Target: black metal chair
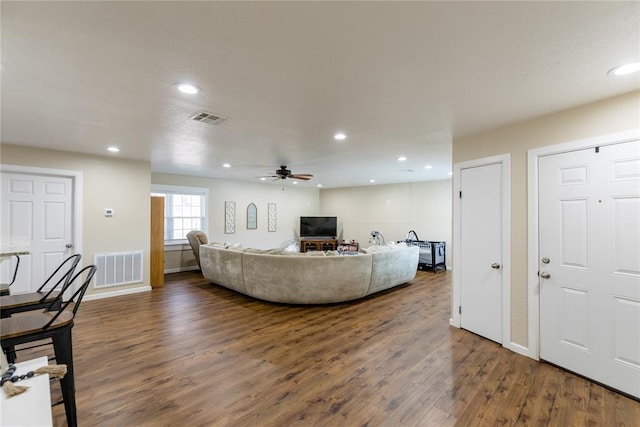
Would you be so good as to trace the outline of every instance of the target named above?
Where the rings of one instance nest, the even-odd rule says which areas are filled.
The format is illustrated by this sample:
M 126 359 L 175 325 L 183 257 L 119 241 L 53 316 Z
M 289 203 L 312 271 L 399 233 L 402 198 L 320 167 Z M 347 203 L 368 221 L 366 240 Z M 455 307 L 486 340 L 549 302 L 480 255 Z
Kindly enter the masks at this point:
M 81 258 L 81 254 L 74 254 L 65 259 L 51 274 L 39 288 L 34 292 L 21 294 L 0 296 L 0 317 L 4 318 L 9 317 L 15 313 L 48 307 L 54 300 L 60 302 L 62 294 L 60 289 L 66 289 Z M 47 285 L 55 280 L 58 280 L 50 289 L 46 290 Z
M 77 280 L 82 280 L 81 284 L 71 297 L 56 307 L 56 301 L 52 302 L 44 311 L 31 311 L 17 316 L 0 319 L 0 339 L 2 347 L 11 363 L 15 360 L 15 355 L 11 354 L 16 345 L 51 339 L 54 348 L 56 363 L 67 365 L 67 374 L 60 381 L 68 427 L 77 427 L 72 340 L 71 330 L 74 323 L 74 319 L 83 297 L 97 269 L 96 265 L 91 265 L 82 269 L 72 277 L 60 291 L 60 295 L 69 290 Z M 73 303 L 74 307 L 70 310 L 66 309 Z
M 1 283 L 0 286 L 0 296 L 10 295 L 10 287 L 15 281 L 17 276 L 18 270 L 20 263 L 20 256 L 17 254 L 15 254 L 16 259 L 16 263 L 12 279 L 10 283 Z

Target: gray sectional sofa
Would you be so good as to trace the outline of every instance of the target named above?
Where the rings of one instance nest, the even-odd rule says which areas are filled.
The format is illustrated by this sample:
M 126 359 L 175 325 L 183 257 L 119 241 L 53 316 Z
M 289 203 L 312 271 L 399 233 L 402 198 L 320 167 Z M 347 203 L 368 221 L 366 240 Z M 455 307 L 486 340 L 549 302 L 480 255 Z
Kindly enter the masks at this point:
M 200 261 L 204 277 L 211 282 L 259 299 L 280 303 L 303 304 L 313 304 L 334 303 L 357 299 L 408 282 L 416 276 L 419 253 L 419 247 L 401 244 L 391 247 L 372 247 L 355 254 L 344 255 L 334 251 L 299 253 L 283 252 L 277 249 L 267 250 L 248 248 L 236 248 L 216 243 L 200 246 Z

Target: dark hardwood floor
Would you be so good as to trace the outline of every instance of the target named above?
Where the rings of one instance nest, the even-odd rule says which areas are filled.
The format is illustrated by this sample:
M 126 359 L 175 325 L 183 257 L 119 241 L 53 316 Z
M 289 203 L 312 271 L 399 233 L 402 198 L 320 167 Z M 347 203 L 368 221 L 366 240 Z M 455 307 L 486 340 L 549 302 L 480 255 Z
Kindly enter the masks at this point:
M 167 275 L 164 289 L 115 298 L 82 302 L 73 331 L 79 425 L 84 426 L 451 426 L 491 425 L 544 426 L 636 426 L 640 424 L 640 403 L 550 365 L 515 354 L 490 341 L 448 325 L 450 305 L 450 273 L 419 272 L 410 284 L 354 302 L 324 306 L 291 306 L 266 303 L 205 282 L 198 271 Z M 64 408 L 60 405 L 53 408 L 55 425 L 65 425 Z

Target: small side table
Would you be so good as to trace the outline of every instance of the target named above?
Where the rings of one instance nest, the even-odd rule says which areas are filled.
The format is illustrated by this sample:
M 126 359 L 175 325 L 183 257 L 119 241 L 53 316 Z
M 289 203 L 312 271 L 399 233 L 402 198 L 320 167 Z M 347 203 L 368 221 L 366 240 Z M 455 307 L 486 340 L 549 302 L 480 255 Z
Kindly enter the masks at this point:
M 53 426 L 52 415 L 49 375 L 43 374 L 19 381 L 16 385 L 28 386 L 30 388 L 26 392 L 9 398 L 0 389 L 0 425 L 5 426 Z M 16 374 L 20 375 L 44 366 L 48 366 L 48 360 L 46 356 L 14 364 L 17 368 Z

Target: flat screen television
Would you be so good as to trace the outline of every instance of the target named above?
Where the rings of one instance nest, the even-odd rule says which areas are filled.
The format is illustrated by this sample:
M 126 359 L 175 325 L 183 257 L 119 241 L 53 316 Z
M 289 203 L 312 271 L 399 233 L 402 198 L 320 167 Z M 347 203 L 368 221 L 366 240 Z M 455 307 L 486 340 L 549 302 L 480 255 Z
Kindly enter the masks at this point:
M 321 217 L 316 217 L 304 216 L 300 218 L 300 237 L 303 238 L 336 238 L 337 234 L 337 217 L 329 217 L 325 216 Z

